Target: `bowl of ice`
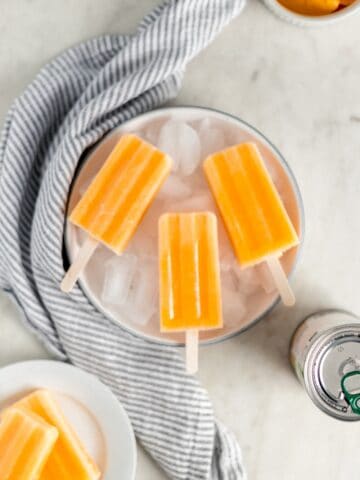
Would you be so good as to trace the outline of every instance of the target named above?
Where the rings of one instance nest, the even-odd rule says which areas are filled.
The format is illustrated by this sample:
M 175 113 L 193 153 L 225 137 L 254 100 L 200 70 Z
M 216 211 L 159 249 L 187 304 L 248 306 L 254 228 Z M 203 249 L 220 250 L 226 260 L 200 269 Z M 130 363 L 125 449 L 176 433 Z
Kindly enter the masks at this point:
M 150 340 L 173 345 L 183 345 L 184 333 L 161 333 L 159 328 L 157 240 L 159 215 L 166 212 L 211 211 L 218 216 L 218 227 L 224 326 L 220 329 L 200 332 L 201 343 L 210 343 L 223 340 L 247 329 L 266 314 L 277 302 L 278 296 L 266 266 L 260 265 L 242 270 L 235 258 L 228 236 L 203 174 L 202 162 L 209 154 L 241 142 L 251 141 L 257 144 L 296 230 L 301 238 L 303 227 L 303 203 L 294 176 L 280 153 L 262 134 L 242 120 L 221 112 L 199 107 L 170 107 L 148 112 L 125 123 L 111 132 L 84 157 L 72 186 L 68 204 L 68 212 L 72 210 L 120 137 L 125 133 L 135 133 L 170 155 L 173 159 L 173 170 L 148 210 L 124 253 L 119 257 L 104 246 L 98 247 L 79 280 L 82 289 L 94 306 L 112 320 L 133 333 Z M 65 245 L 70 262 L 75 257 L 85 237 L 81 230 L 68 223 L 65 232 Z M 299 254 L 299 248 L 294 248 L 284 254 L 281 260 L 287 275 L 293 271 Z

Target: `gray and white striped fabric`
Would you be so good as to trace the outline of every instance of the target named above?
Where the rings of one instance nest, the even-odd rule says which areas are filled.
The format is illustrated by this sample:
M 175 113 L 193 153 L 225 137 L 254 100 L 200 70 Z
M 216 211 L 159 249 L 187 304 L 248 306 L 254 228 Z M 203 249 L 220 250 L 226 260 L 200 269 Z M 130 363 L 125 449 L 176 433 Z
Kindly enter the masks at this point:
M 172 0 L 164 3 L 146 17 L 133 36 L 106 36 L 88 41 L 65 52 L 46 65 L 22 95 L 16 99 L 6 119 L 0 150 L 0 286 L 12 296 L 25 314 L 25 322 L 60 359 L 70 362 L 96 375 L 113 390 L 127 410 L 138 439 L 169 476 L 175 479 L 243 479 L 244 475 L 239 447 L 234 437 L 222 426 L 216 422 L 208 396 L 196 379 L 185 374 L 183 363 L 176 349 L 153 344 L 131 335 L 102 315 L 92 306 L 77 285 L 69 296 L 60 292 L 59 284 L 64 274 L 63 255 L 64 216 L 69 189 L 79 159 L 84 151 L 98 141 L 110 130 L 125 121 L 163 103 L 177 93 L 186 64 L 242 9 L 245 0 Z

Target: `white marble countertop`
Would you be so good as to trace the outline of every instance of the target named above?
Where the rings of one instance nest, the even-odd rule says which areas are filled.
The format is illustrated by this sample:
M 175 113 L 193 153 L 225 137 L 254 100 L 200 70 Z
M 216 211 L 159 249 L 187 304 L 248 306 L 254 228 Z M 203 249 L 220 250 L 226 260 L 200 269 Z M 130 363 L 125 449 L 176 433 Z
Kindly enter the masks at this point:
M 329 418 L 314 407 L 292 373 L 287 360 L 289 339 L 296 325 L 305 315 L 322 307 L 341 307 L 360 313 L 360 299 L 357 280 L 360 276 L 360 257 L 357 244 L 360 237 L 360 217 L 358 209 L 360 194 L 360 15 L 333 26 L 314 30 L 303 30 L 277 20 L 258 1 L 252 0 L 241 15 L 189 66 L 183 87 L 175 103 L 210 106 L 238 115 L 265 133 L 282 152 L 296 174 L 305 202 L 307 232 L 303 256 L 293 281 L 298 301 L 295 309 L 287 310 L 280 306 L 266 319 L 246 333 L 222 344 L 202 349 L 200 376 L 212 399 L 217 415 L 234 430 L 242 447 L 250 480 L 354 480 L 359 477 L 360 457 L 358 450 L 360 423 L 346 424 Z M 0 14 L 0 122 L 13 99 L 29 82 L 41 65 L 64 48 L 91 36 L 109 32 L 130 32 L 145 13 L 156 4 L 156 0 L 101 0 L 64 0 L 60 3 L 41 0 L 2 0 Z M 0 299 L 0 366 L 19 360 L 49 356 L 36 339 L 22 327 L 19 314 L 2 293 Z M 140 452 L 137 480 L 162 479 L 163 475 L 146 455 Z

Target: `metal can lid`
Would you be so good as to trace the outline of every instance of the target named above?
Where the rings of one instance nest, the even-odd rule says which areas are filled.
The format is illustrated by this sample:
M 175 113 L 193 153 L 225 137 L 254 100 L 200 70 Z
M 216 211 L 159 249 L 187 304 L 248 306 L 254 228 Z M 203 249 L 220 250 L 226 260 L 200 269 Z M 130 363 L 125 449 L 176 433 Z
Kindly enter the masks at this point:
M 354 316 L 357 322 L 331 328 L 318 338 L 311 348 L 305 364 L 304 373 L 306 387 L 314 402 L 323 410 L 331 415 L 344 420 L 360 420 L 360 398 L 360 320 Z

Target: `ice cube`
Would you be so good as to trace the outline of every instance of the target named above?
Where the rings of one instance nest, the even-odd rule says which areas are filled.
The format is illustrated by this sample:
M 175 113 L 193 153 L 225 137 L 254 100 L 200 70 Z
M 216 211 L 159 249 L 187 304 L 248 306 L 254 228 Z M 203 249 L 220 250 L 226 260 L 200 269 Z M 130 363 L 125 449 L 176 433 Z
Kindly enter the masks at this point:
M 136 233 L 129 243 L 128 248 L 130 252 L 138 256 L 145 255 L 156 255 L 157 251 L 157 230 L 158 218 L 150 218 L 149 221 L 140 225 Z
M 155 129 L 151 127 L 150 127 L 145 131 L 144 136 L 147 141 L 153 145 L 157 145 L 156 144 L 158 140 L 158 131 Z
M 159 138 L 159 136 L 161 125 L 158 124 L 160 123 L 152 123 L 146 128 L 142 137 L 150 143 L 155 146 L 157 146 Z
M 204 211 L 213 211 L 215 207 L 214 208 L 214 203 L 209 193 L 203 192 L 198 195 L 186 199 L 183 201 L 175 202 L 169 206 L 174 211 L 181 212 Z
M 199 137 L 196 131 L 191 127 L 185 123 L 171 120 L 166 123 L 162 127 L 159 135 L 158 144 L 159 149 L 163 150 L 171 156 L 173 160 L 173 171 L 177 171 L 180 170 L 185 176 L 192 174 L 200 163 L 201 155 L 201 149 Z
M 117 256 L 113 251 L 102 244 L 99 244 L 95 250 L 88 263 L 87 266 L 90 266 L 90 270 L 93 269 L 100 270 L 101 268 L 104 272 L 107 262 L 109 261 L 117 258 Z
M 255 293 L 259 290 L 261 282 L 258 274 L 256 268 L 253 267 L 241 268 L 239 264 L 233 266 L 233 270 L 236 275 L 238 282 L 238 290 L 245 296 L 249 296 Z
M 157 241 L 158 221 L 159 217 L 162 212 L 162 202 L 158 199 L 156 199 L 144 216 L 141 221 L 133 237 L 130 241 L 128 246 L 128 250 L 136 255 L 155 255 L 157 251 Z
M 191 194 L 191 189 L 189 185 L 188 185 L 175 174 L 171 174 L 164 183 L 159 192 L 158 198 L 170 197 L 178 199 L 185 198 Z
M 137 270 L 132 282 L 127 302 L 123 309 L 123 312 L 130 321 L 139 325 L 146 325 L 149 321 L 156 313 L 158 309 L 158 284 L 157 280 L 158 276 L 157 259 L 156 257 L 149 257 L 143 256 L 138 264 Z
M 140 257 L 141 256 L 147 256 L 152 255 L 150 256 L 156 255 L 157 251 L 157 230 L 151 236 L 146 234 L 146 229 L 139 229 L 134 237 L 131 241 L 129 245 L 129 249 L 136 255 Z M 156 229 L 158 225 L 154 224 L 154 229 Z
M 224 289 L 222 292 L 223 314 L 224 326 L 230 328 L 238 326 L 241 322 L 246 313 L 246 309 L 245 300 L 239 293 L 231 290 Z
M 200 124 L 199 129 L 199 135 L 201 146 L 202 158 L 205 159 L 209 155 L 215 152 L 222 150 L 226 147 L 226 140 L 224 132 L 220 128 L 213 126 L 212 122 L 208 119 L 204 119 Z
M 267 293 L 271 293 L 275 291 L 276 287 L 268 266 L 265 261 L 261 263 L 255 266 L 255 268 L 257 272 L 260 284 L 265 292 Z
M 219 249 L 220 263 L 221 269 L 225 271 L 234 268 L 238 263 L 238 262 L 235 256 L 233 248 L 226 230 L 221 217 L 218 220 L 218 227 Z
M 83 244 L 88 237 L 88 235 L 82 228 L 72 225 L 69 221 L 69 225 L 75 230 L 75 237 L 77 245 L 80 246 Z
M 235 266 L 237 262 L 236 258 L 232 250 L 229 246 L 224 247 L 221 242 L 221 240 L 220 239 L 219 244 L 219 245 L 220 267 L 222 271 L 228 271 L 232 270 Z
M 237 287 L 238 281 L 235 273 L 231 270 L 227 270 L 225 271 L 221 271 L 221 285 L 222 289 L 232 290 L 233 291 L 237 293 Z
M 85 276 L 84 278 L 88 284 L 90 288 L 96 296 L 101 298 L 102 292 L 104 285 L 104 280 L 106 273 L 106 266 L 108 261 L 112 259 L 118 257 L 110 249 L 101 244 L 99 244 L 90 259 L 85 268 L 84 272 Z
M 184 179 L 191 189 L 191 196 L 201 196 L 205 194 L 209 195 L 214 204 L 213 196 L 209 188 L 209 185 L 205 178 L 202 168 L 198 168 L 191 176 L 186 177 Z
M 101 295 L 101 300 L 104 304 L 117 305 L 123 305 L 127 300 L 129 295 L 130 289 L 136 270 L 137 258 L 135 255 L 125 253 L 119 256 L 112 255 L 105 264 L 105 274 L 102 292 Z
M 230 127 L 230 125 L 229 124 L 229 129 L 227 129 L 226 134 L 226 142 L 228 147 L 242 143 L 251 141 L 251 140 L 245 130 L 241 130 L 240 131 L 238 127 Z
M 223 221 L 221 216 L 219 214 L 218 216 L 218 224 L 219 244 L 225 247 L 226 245 L 226 248 L 231 250 L 234 257 L 234 255 L 232 247 L 229 236 L 226 230 L 226 228 Z M 217 211 L 216 208 L 215 211 Z
M 221 272 L 222 303 L 222 307 L 225 326 L 230 328 L 240 323 L 246 312 L 246 300 L 242 293 L 237 290 L 237 279 L 235 273 L 230 270 L 225 272 Z

